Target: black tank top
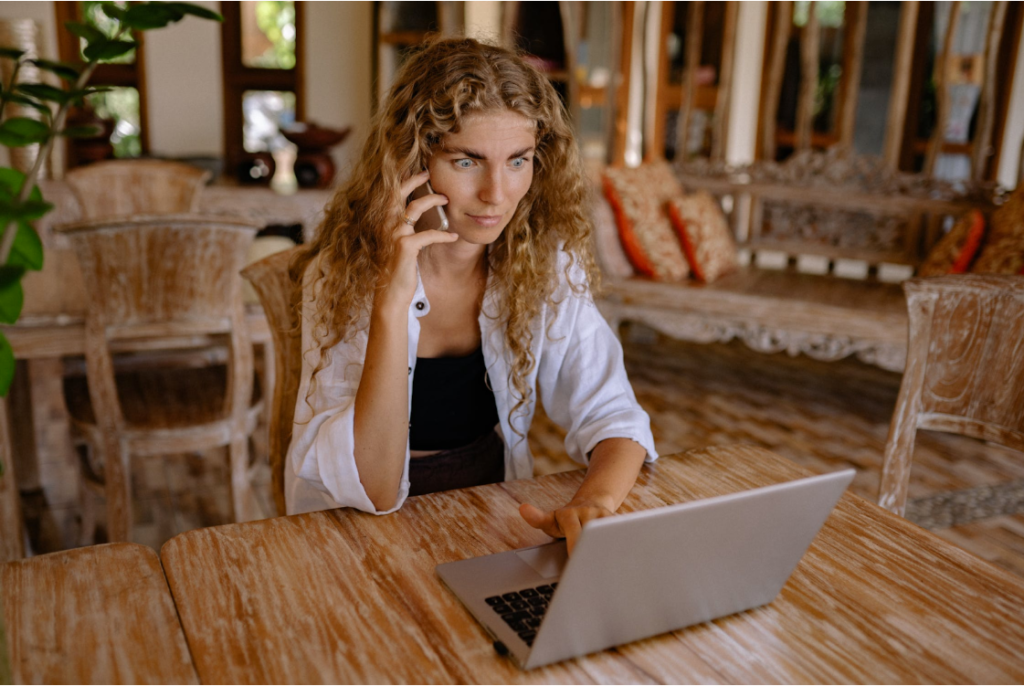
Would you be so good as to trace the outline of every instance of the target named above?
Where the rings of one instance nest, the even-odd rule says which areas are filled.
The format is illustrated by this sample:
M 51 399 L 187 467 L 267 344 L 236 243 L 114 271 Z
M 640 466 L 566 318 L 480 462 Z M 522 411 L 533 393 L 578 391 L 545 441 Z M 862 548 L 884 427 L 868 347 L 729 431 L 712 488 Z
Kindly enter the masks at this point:
M 418 358 L 413 383 L 409 436 L 411 450 L 447 450 L 468 445 L 493 430 L 498 421 L 496 402 L 493 393 L 487 386 L 485 378 L 486 368 L 481 347 L 466 357 Z

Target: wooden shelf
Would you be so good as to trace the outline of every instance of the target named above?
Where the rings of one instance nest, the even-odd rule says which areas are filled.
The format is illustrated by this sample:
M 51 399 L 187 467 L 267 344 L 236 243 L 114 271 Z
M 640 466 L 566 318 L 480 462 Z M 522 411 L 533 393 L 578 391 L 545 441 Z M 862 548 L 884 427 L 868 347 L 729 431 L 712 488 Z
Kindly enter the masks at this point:
M 581 108 L 586 109 L 593 107 L 601 107 L 608 105 L 608 88 L 604 86 L 592 86 L 588 84 L 582 83 L 579 86 L 579 102 Z
M 426 37 L 429 32 L 423 31 L 401 31 L 399 32 L 387 32 L 379 34 L 379 42 L 384 44 L 399 45 L 413 45 L 422 42 Z
M 717 100 L 717 86 L 709 85 L 698 85 L 695 89 L 695 95 L 693 108 L 703 110 L 714 110 Z M 681 108 L 683 103 L 683 89 L 681 85 L 675 84 L 664 85 L 665 103 L 667 109 L 673 109 L 677 110 Z

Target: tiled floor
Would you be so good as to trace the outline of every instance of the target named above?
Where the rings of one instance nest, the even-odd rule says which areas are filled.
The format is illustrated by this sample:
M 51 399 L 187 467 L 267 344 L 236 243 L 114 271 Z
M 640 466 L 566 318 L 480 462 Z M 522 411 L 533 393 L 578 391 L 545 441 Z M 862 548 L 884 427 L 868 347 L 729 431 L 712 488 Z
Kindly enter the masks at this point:
M 708 445 L 742 442 L 761 445 L 817 471 L 831 470 L 848 465 L 859 469 L 852 490 L 874 501 L 888 427 L 899 388 L 900 376 L 850 360 L 832 363 L 752 352 L 740 344 L 693 345 L 656 338 L 653 342 L 627 342 L 627 365 L 639 401 L 650 413 L 657 446 L 662 454 Z M 193 528 L 231 522 L 226 456 L 219 450 L 206 455 L 181 455 L 138 460 L 133 463 L 134 540 L 157 548 L 168 538 Z M 77 545 L 80 530 L 77 474 L 59 394 L 59 382 L 36 383 L 43 401 L 36 416 L 47 416 L 47 429 L 39 435 L 43 491 L 26 497 L 24 506 L 32 551 L 42 553 Z M 1024 459 L 1017 453 L 961 437 L 920 432 L 911 487 L 912 499 L 940 491 L 1024 479 Z M 1024 577 L 1024 514 L 997 517 L 936 533 Z M 562 433 L 540 413 L 529 437 L 537 458 L 537 474 L 575 468 L 563 455 Z M 258 470 L 256 491 L 261 512 L 272 514 L 268 468 Z M 96 505 L 102 521 L 102 502 Z

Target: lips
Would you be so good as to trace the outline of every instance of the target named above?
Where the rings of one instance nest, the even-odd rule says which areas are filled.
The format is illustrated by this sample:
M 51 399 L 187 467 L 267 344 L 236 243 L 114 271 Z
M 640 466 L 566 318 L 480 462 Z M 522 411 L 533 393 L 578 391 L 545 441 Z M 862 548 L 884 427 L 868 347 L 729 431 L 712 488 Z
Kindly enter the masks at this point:
M 482 226 L 493 227 L 501 222 L 503 215 L 466 215 L 471 219 L 478 224 Z

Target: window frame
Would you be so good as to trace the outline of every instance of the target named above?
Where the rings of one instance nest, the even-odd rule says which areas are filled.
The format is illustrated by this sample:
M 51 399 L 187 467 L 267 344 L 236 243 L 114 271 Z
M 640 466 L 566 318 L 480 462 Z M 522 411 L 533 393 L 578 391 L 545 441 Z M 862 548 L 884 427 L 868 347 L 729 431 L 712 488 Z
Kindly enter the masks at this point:
M 89 86 L 132 87 L 139 92 L 139 114 L 141 157 L 149 155 L 149 128 L 145 58 L 145 42 L 144 33 L 132 31 L 132 38 L 136 43 L 134 63 L 125 64 L 102 63 L 97 65 L 89 82 Z M 73 34 L 65 28 L 66 21 L 84 23 L 81 1 L 55 2 L 54 7 L 59 59 L 71 63 L 81 63 L 81 39 Z M 76 156 L 69 154 L 66 158 L 66 165 L 69 169 Z M 67 139 L 68 148 L 75 144 L 74 139 Z
M 288 91 L 295 94 L 296 121 L 305 121 L 304 67 L 305 29 L 305 14 L 304 3 L 295 1 L 296 39 L 296 62 L 293 69 L 274 69 L 247 67 L 242 62 L 241 4 L 237 2 L 222 2 L 220 11 L 224 19 L 221 27 L 223 92 L 223 126 L 225 167 L 226 173 L 230 176 L 249 153 L 245 152 L 243 135 L 244 119 L 242 107 L 244 93 L 251 90 Z

